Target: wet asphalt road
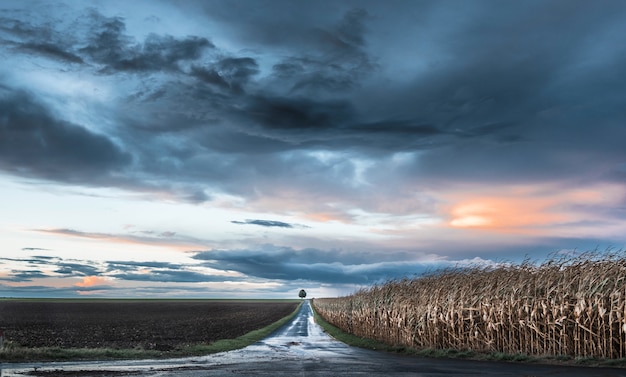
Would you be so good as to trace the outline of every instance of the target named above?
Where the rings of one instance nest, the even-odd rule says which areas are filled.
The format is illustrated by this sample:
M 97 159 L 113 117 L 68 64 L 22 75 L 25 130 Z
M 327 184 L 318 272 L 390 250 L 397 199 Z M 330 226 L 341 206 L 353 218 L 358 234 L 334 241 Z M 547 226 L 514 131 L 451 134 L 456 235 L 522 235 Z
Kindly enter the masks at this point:
M 310 304 L 306 300 L 295 319 L 267 338 L 243 349 L 208 356 L 168 360 L 157 360 L 55 363 L 0 364 L 0 377 L 24 376 L 34 371 L 47 372 L 47 376 L 152 376 L 200 377 L 209 376 L 408 376 L 424 377 L 447 376 L 596 376 L 626 376 L 626 369 L 572 367 L 460 360 L 430 359 L 396 355 L 351 347 L 328 336 L 314 321 Z

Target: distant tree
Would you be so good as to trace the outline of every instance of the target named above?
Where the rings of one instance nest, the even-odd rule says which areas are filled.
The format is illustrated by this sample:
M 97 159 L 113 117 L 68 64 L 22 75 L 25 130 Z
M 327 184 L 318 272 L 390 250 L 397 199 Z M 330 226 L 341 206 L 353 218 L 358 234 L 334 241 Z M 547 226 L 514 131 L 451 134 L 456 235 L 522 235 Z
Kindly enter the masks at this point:
M 306 291 L 303 289 L 299 291 L 299 297 L 303 299 L 306 297 Z

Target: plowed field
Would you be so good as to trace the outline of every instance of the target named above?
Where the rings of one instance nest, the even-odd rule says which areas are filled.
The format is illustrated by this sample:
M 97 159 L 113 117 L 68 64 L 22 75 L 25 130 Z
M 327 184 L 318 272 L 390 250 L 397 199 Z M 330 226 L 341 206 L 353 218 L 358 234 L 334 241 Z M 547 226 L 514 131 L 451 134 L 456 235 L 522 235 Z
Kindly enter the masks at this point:
M 4 330 L 4 340 L 23 347 L 102 348 L 125 349 L 138 348 L 165 351 L 192 344 L 209 344 L 217 340 L 235 338 L 249 332 L 266 326 L 292 313 L 299 302 L 278 301 L 200 300 L 69 300 L 65 301 L 45 300 L 0 300 L 0 329 Z

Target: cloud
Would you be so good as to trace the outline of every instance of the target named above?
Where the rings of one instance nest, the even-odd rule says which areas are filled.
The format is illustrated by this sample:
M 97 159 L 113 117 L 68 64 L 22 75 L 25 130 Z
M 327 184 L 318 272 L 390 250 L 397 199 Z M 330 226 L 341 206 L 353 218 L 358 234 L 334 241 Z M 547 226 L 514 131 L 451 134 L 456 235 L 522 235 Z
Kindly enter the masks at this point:
M 206 241 L 187 236 L 179 235 L 175 232 L 168 231 L 162 232 L 156 232 L 148 231 L 140 232 L 141 235 L 132 234 L 115 234 L 92 232 L 88 232 L 72 229 L 33 229 L 33 231 L 68 237 L 74 237 L 119 243 L 172 247 L 184 250 L 192 247 L 196 247 L 205 245 Z
M 36 269 L 31 269 L 29 270 L 13 270 L 9 276 L 10 277 L 4 278 L 0 277 L 0 280 L 3 280 L 13 282 L 30 282 L 34 279 L 45 278 L 49 276 L 43 271 Z
M 257 225 L 265 227 L 270 227 L 291 228 L 308 228 L 307 226 L 299 224 L 295 224 L 287 223 L 279 221 L 268 220 L 252 219 L 248 219 L 244 221 L 230 221 L 234 224 L 245 225 Z
M 49 297 L 71 297 L 75 296 L 76 288 L 68 289 L 59 289 L 59 288 L 42 285 L 36 285 L 20 286 L 18 295 L 16 295 L 16 290 L 14 286 L 10 285 L 0 284 L 0 296 L 5 297 L 30 297 L 34 298 Z
M 106 17 L 94 10 L 90 14 L 91 21 L 87 35 L 88 45 L 79 49 L 80 52 L 87 55 L 93 61 L 104 65 L 103 72 L 110 73 L 117 71 L 132 71 L 136 72 L 147 71 L 180 70 L 179 62 L 192 61 L 201 57 L 203 51 L 214 46 L 208 39 L 194 36 L 181 39 L 166 35 L 149 34 L 142 43 L 135 43 L 133 38 L 126 34 L 126 27 L 124 19 L 120 17 Z
M 0 22 L 3 26 L 0 29 L 12 38 L 4 38 L 0 40 L 0 45 L 5 45 L 11 48 L 14 52 L 34 56 L 38 56 L 57 61 L 61 63 L 74 64 L 81 64 L 85 62 L 72 48 L 73 37 L 72 32 L 64 33 L 49 24 L 45 24 L 39 25 L 33 22 L 34 17 L 28 17 L 24 20 L 20 20 L 13 17 L 0 17 Z M 19 11 L 12 15 L 19 15 Z M 58 22 L 55 26 L 59 26 Z
M 85 182 L 90 181 L 94 184 L 103 183 L 106 177 L 126 167 L 131 161 L 130 156 L 106 136 L 94 133 L 78 125 L 58 119 L 42 104 L 36 101 L 31 94 L 0 85 L 0 113 L 4 114 L 0 127 L 0 169 L 18 174 L 69 182 Z
M 81 282 L 75 284 L 75 286 L 83 288 L 91 288 L 96 286 L 100 289 L 102 288 L 99 286 L 107 285 L 109 282 L 109 280 L 103 277 L 97 276 L 85 276 L 82 280 Z
M 135 192 L 140 200 L 176 202 L 230 211 L 231 224 L 280 229 L 301 228 L 298 217 L 317 223 L 309 232 L 267 232 L 228 244 L 216 244 L 225 234 L 196 239 L 174 231 L 138 230 L 115 234 L 91 225 L 88 232 L 70 224 L 39 230 L 65 241 L 75 238 L 192 250 L 217 249 L 196 255 L 195 263 L 90 264 L 76 261 L 36 259 L 4 262 L 17 264 L 15 279 L 37 279 L 37 272 L 64 279 L 103 276 L 135 282 L 217 282 L 221 277 L 209 268 L 237 271 L 260 280 L 318 279 L 329 284 L 357 284 L 423 270 L 427 252 L 444 259 L 535 252 L 541 248 L 584 246 L 594 242 L 624 242 L 623 185 L 626 180 L 624 109 L 626 47 L 622 42 L 626 6 L 617 0 L 600 7 L 584 1 L 520 2 L 498 6 L 480 0 L 460 9 L 435 1 L 405 2 L 392 7 L 371 0 L 304 2 L 276 0 L 253 9 L 240 0 L 210 2 L 101 4 L 86 10 L 83 5 L 46 6 L 14 1 L 0 11 L 0 53 L 6 61 L 0 73 L 0 170 L 9 177 L 22 177 L 45 190 L 46 181 Z M 294 222 L 257 219 L 259 212 Z M 287 247 L 258 247 L 258 242 L 281 243 Z
M 191 70 L 191 74 L 202 81 L 220 89 L 229 90 L 236 94 L 242 94 L 245 86 L 253 77 L 259 73 L 259 66 L 255 59 L 248 57 L 226 57 L 206 67 L 192 66 Z
M 186 263 L 176 263 L 153 261 L 102 261 L 98 262 L 74 259 L 68 260 L 56 257 L 52 258 L 39 257 L 30 259 L 16 258 L 0 258 L 10 262 L 13 269 L 4 277 L 0 277 L 0 280 L 12 282 L 31 282 L 36 279 L 53 279 L 80 278 L 81 282 L 71 284 L 84 290 L 96 287 L 104 289 L 115 281 L 120 283 L 133 282 L 196 283 L 234 281 L 243 281 L 244 277 L 240 274 L 227 271 L 206 268 L 196 262 Z
M 124 281 L 162 282 L 200 283 L 205 282 L 216 282 L 238 280 L 242 279 L 239 277 L 226 277 L 222 275 L 215 275 L 207 274 L 181 269 L 175 270 L 152 270 L 147 273 L 128 273 L 110 274 L 111 277 Z
M 325 101 L 302 98 L 272 97 L 268 96 L 260 96 L 251 99 L 244 112 L 256 123 L 261 125 L 265 128 L 271 130 L 311 130 L 313 135 L 323 135 L 325 130 L 341 127 L 351 116 L 350 103 L 343 101 Z
M 434 265 L 429 261 L 374 261 L 357 253 L 344 253 L 334 250 L 305 249 L 299 250 L 288 247 L 279 247 L 272 245 L 265 245 L 255 249 L 229 250 L 217 250 L 198 252 L 192 258 L 203 261 L 208 267 L 224 270 L 231 270 L 240 272 L 248 276 L 267 279 L 274 279 L 290 281 L 301 280 L 312 281 L 328 284 L 371 284 L 390 279 L 420 274 Z
M 156 236 L 160 237 L 169 238 L 174 237 L 176 236 L 176 232 L 170 231 L 157 232 L 153 231 L 138 231 L 138 233 L 143 234 L 150 236 L 156 235 Z
M 8 281 L 31 281 L 35 279 L 58 277 L 87 277 L 93 275 L 98 275 L 102 270 L 101 266 L 97 263 L 93 261 L 75 260 L 65 260 L 59 257 L 47 256 L 36 256 L 29 258 L 0 258 L 0 260 L 5 260 L 10 261 L 13 269 L 9 275 Z
M 322 7 L 301 4 L 297 5 L 287 2 L 273 3 L 271 13 L 261 12 L 254 13 L 237 11 L 240 5 L 225 2 L 218 4 L 204 4 L 200 6 L 211 19 L 215 19 L 231 38 L 247 44 L 271 51 L 277 51 L 278 61 L 273 64 L 273 73 L 277 82 L 271 84 L 282 87 L 289 93 L 303 96 L 324 95 L 332 93 L 344 93 L 359 87 L 362 79 L 376 70 L 375 59 L 368 49 L 367 37 L 372 28 L 367 24 L 375 17 L 360 3 L 327 4 L 335 11 L 323 12 Z
M 162 282 L 195 283 L 229 281 L 235 281 L 242 280 L 242 276 L 217 270 L 209 270 L 195 264 L 186 264 L 151 261 L 107 261 L 106 276 L 123 281 Z
M 52 260 L 56 260 L 59 259 L 55 257 L 41 256 L 34 256 L 31 258 L 0 258 L 0 260 L 3 260 L 17 262 L 22 262 L 34 264 L 38 264 L 40 263 L 44 264 L 48 263 Z
M 463 23 L 452 22 L 457 12 L 429 2 L 407 6 L 407 13 L 433 20 L 412 24 L 409 31 L 399 26 L 406 17 L 372 2 L 336 4 L 336 12 L 325 13 L 317 6 L 281 2 L 283 10 L 253 14 L 229 3 L 180 6 L 180 12 L 201 12 L 225 28 L 245 48 L 231 51 L 209 40 L 214 30 L 206 29 L 206 35 L 177 36 L 149 33 L 139 38 L 131 33 L 128 18 L 107 15 L 100 10 L 78 11 L 72 30 L 66 22 L 53 27 L 41 21 L 5 17 L 5 31 L 44 58 L 72 60 L 72 55 L 88 63 L 76 68 L 88 76 L 105 70 L 113 87 L 129 97 L 112 105 L 128 109 L 120 115 L 98 114 L 106 122 L 120 123 L 107 130 L 109 140 L 133 153 L 131 171 L 118 169 L 131 166 L 128 152 L 114 151 L 110 156 L 121 155 L 115 170 L 122 186 L 144 191 L 156 186 L 197 204 L 212 198 L 193 184 L 237 195 L 249 195 L 244 188 L 248 176 L 303 190 L 308 188 L 291 183 L 291 171 L 310 171 L 311 161 L 283 158 L 316 150 L 340 151 L 353 157 L 377 159 L 401 152 L 419 152 L 421 158 L 397 173 L 416 176 L 427 185 L 464 179 L 499 181 L 539 180 L 573 173 L 565 161 L 576 155 L 580 171 L 589 172 L 600 169 L 618 180 L 623 154 L 615 141 L 622 131 L 611 125 L 619 121 L 619 103 L 614 103 L 621 81 L 607 79 L 624 58 L 619 49 L 603 60 L 591 53 L 593 47 L 586 43 L 587 34 L 607 39 L 616 18 L 601 10 L 582 7 L 561 17 L 559 12 L 543 12 L 545 19 L 533 20 L 540 6 L 533 4 L 496 8 L 477 3 Z M 575 114 L 596 108 L 593 133 L 582 116 Z M 314 190 L 325 185 L 343 186 L 322 173 Z M 589 13 L 608 22 L 599 29 L 585 15 Z M 414 58 L 410 76 L 403 76 L 393 67 L 410 65 Z M 567 38 L 550 30 L 572 30 Z M 380 30 L 391 33 L 382 46 Z M 406 33 L 414 34 L 415 46 L 407 42 Z M 350 195 L 337 192 L 340 200 L 351 201 Z M 600 141 L 589 147 L 583 143 L 589 139 Z M 598 95 L 589 95 L 588 87 L 597 88 Z M 165 177 L 176 175 L 177 186 Z M 440 41 L 433 47 L 426 36 Z M 580 59 L 594 63 L 580 66 Z M 373 181 L 373 188 L 385 181 Z M 526 24 L 536 25 L 528 32 Z M 50 179 L 61 178 L 48 173 Z
M 449 94 L 437 88 L 451 86 L 449 72 L 442 71 L 420 84 L 416 96 L 411 82 L 400 92 L 391 86 L 389 96 L 367 86 L 367 75 L 379 75 L 369 39 L 373 30 L 368 24 L 376 20 L 367 9 L 347 8 L 339 16 L 327 17 L 295 29 L 304 44 L 288 41 L 290 54 L 276 62 L 269 73 L 250 52 L 231 53 L 210 42 L 206 36 L 177 37 L 152 33 L 139 42 L 129 32 L 126 18 L 108 17 L 95 9 L 76 22 L 79 27 L 63 40 L 59 27 L 46 42 L 40 41 L 44 34 L 36 21 L 14 23 L 12 34 L 33 46 L 49 46 L 48 50 L 73 54 L 105 71 L 113 84 L 132 96 L 118 105 L 128 109 L 128 115 L 95 114 L 105 122 L 120 122 L 108 131 L 107 140 L 115 140 L 107 154 L 104 144 L 99 149 L 113 160 L 108 174 L 115 174 L 117 182 L 109 179 L 107 183 L 141 191 L 159 190 L 171 192 L 182 200 L 199 203 L 211 200 L 212 195 L 196 186 L 210 185 L 209 189 L 247 196 L 247 180 L 256 180 L 262 187 L 265 181 L 305 191 L 331 186 L 342 200 L 352 201 L 350 180 L 337 180 L 334 167 L 325 168 L 317 174 L 315 183 L 302 180 L 294 182 L 292 172 L 309 171 L 320 168 L 313 158 L 293 158 L 319 149 L 343 152 L 355 158 L 377 158 L 401 151 L 428 150 L 421 160 L 417 173 L 427 177 L 457 166 L 446 153 L 469 149 L 489 139 L 506 145 L 521 139 L 515 120 L 489 118 L 473 120 L 473 111 L 463 116 L 463 108 L 483 107 L 481 114 L 495 108 L 487 93 L 476 93 L 471 87 L 456 89 L 449 101 L 436 99 Z M 385 105 L 387 98 L 402 99 L 389 108 L 401 106 L 404 98 L 415 98 L 418 104 L 400 108 L 392 115 L 387 112 L 369 113 L 380 105 L 369 106 L 370 99 Z M 56 170 L 82 178 L 75 169 L 66 169 L 55 160 L 48 160 L 49 166 L 41 169 L 43 178 L 67 181 L 66 177 L 49 172 Z M 137 76 L 137 80 L 124 78 L 125 72 L 143 73 L 151 76 Z M 447 118 L 466 117 L 467 123 L 450 123 Z M 95 168 L 100 159 L 79 159 Z M 470 163 L 480 152 L 472 151 L 463 162 Z M 216 12 L 216 17 L 227 17 L 228 6 Z M 274 38 L 279 36 L 277 28 L 264 30 Z M 80 69 L 93 76 L 93 68 L 86 65 Z M 176 176 L 176 184 L 166 177 Z M 416 106 L 424 110 L 413 111 Z
M 92 275 L 96 275 L 100 272 L 100 268 L 88 263 L 75 263 L 59 261 L 56 261 L 52 264 L 58 268 L 54 272 L 58 274 L 73 276 L 84 276 L 88 277 Z
M 129 268 L 133 269 L 137 267 L 165 268 L 174 269 L 183 267 L 180 264 L 167 262 L 151 261 L 108 261 L 109 268 L 116 268 L 114 269 L 123 268 Z
M 55 44 L 49 43 L 33 43 L 28 43 L 16 44 L 16 47 L 22 50 L 27 53 L 32 53 L 37 54 L 54 59 L 57 59 L 63 62 L 72 63 L 76 63 L 80 64 L 84 63 L 83 59 L 79 56 L 71 52 L 66 51 L 63 47 Z

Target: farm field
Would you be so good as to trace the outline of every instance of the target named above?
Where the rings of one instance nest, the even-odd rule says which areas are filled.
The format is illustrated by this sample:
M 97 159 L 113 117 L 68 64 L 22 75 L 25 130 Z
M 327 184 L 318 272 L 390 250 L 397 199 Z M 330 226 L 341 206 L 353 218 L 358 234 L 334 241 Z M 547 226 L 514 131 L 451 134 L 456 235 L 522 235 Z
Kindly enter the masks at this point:
M 460 352 L 502 353 L 510 355 L 546 356 L 567 359 L 626 359 L 626 257 L 619 252 L 612 254 L 588 254 L 577 258 L 549 260 L 541 264 L 524 263 L 517 265 L 505 264 L 497 266 L 449 269 L 418 278 L 393 281 L 361 290 L 348 297 L 319 299 L 313 301 L 315 309 L 326 321 L 348 333 L 380 341 L 392 346 L 407 347 L 414 349 L 453 350 Z
M 163 351 L 176 351 L 193 345 L 208 344 L 224 339 L 233 339 L 271 324 L 293 313 L 300 302 L 293 300 L 79 300 L 64 300 L 9 299 L 0 301 L 0 327 L 4 332 L 5 349 L 10 347 L 31 348 L 90 349 L 131 349 Z

